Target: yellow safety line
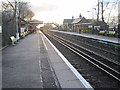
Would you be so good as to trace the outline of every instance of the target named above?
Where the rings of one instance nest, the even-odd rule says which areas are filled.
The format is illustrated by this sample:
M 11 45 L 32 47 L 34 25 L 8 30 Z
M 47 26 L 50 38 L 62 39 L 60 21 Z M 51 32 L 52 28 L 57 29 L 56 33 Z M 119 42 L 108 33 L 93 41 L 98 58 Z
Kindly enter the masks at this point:
M 40 35 L 38 35 L 38 48 L 40 48 Z
M 40 40 L 38 38 L 38 48 L 40 48 Z
M 0 51 L 7 47 L 8 47 L 8 45 L 2 48 L 0 48 Z
M 42 36 L 42 40 L 46 49 L 47 50 L 48 50 L 47 46 Z

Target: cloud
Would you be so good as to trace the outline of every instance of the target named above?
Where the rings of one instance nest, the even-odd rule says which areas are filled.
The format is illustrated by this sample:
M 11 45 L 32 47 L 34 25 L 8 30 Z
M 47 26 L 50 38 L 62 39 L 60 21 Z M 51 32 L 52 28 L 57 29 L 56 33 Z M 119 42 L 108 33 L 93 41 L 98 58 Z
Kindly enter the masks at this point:
M 57 6 L 53 4 L 49 3 L 40 3 L 42 4 L 37 5 L 39 4 L 32 5 L 32 8 L 31 8 L 35 13 L 40 12 L 49 12 L 53 11 L 57 9 Z
M 97 2 L 97 0 L 90 0 L 92 1 L 88 0 L 29 0 L 27 1 L 31 2 L 31 8 L 33 11 L 34 13 L 35 11 L 35 18 L 46 21 L 56 21 L 57 23 L 57 20 L 62 22 L 63 19 L 68 18 L 72 18 L 73 15 L 76 19 L 77 17 L 78 19 L 80 12 L 85 18 L 86 16 L 89 17 L 91 13 L 89 14 L 86 12 L 92 10 L 92 8 L 96 6 Z

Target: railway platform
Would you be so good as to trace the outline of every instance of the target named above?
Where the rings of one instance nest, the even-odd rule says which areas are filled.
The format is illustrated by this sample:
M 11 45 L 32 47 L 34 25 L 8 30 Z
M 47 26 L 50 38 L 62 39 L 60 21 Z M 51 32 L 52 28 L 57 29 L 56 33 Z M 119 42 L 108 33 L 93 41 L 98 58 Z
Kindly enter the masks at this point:
M 108 36 L 110 37 L 107 36 L 99 35 L 84 33 L 81 33 L 81 34 L 74 32 L 68 32 L 55 30 L 51 30 L 51 31 L 63 33 L 74 35 L 81 36 L 89 38 L 92 38 L 104 41 L 116 43 L 120 43 L 120 38 L 112 37 Z
M 3 50 L 2 53 L 2 88 L 55 88 L 57 89 L 62 88 L 60 89 L 69 88 L 83 88 L 92 90 L 93 89 L 91 85 L 80 75 L 77 71 L 68 61 L 59 51 L 47 38 L 42 32 L 38 32 L 29 35 L 23 39 L 18 42 L 15 46 L 10 46 Z

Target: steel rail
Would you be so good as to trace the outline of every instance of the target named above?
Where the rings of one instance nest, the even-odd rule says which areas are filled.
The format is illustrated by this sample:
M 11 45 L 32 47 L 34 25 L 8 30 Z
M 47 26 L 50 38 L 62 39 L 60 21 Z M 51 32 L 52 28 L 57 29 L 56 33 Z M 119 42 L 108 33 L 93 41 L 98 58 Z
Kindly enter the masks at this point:
M 64 41 L 59 39 L 57 35 L 57 39 L 49 34 L 46 35 L 48 35 L 52 38 L 55 39 L 55 40 L 63 45 L 78 55 L 91 63 L 97 67 L 111 76 L 117 80 L 120 81 L 120 80 L 117 76 L 119 76 L 120 74 L 120 72 L 117 71 L 108 66 L 103 63 L 102 63 L 94 58 L 81 51 L 74 47 L 70 45 L 70 42 L 69 44 Z M 108 68 L 107 69 L 107 70 L 104 69 Z M 71 44 L 73 44 L 72 42 Z M 92 60 L 92 61 L 91 62 L 91 60 Z M 98 66 L 98 64 L 99 64 L 99 65 Z M 104 68 L 103 69 L 103 67 L 104 67 Z M 109 70 L 109 71 L 108 72 L 108 70 Z M 112 73 L 111 74 L 111 72 L 112 72 Z M 116 74 L 117 74 L 118 75 L 116 75 Z
M 100 57 L 102 57 L 102 58 L 107 60 L 108 61 L 120 66 L 120 63 L 115 62 L 114 63 L 112 59 L 106 57 L 95 52 L 85 48 L 81 46 L 70 41 L 60 37 L 61 36 L 58 36 L 54 34 L 53 35 L 69 43 L 73 44 L 78 47 L 90 52 Z
M 114 53 L 104 49 L 94 46 L 92 46 L 92 45 L 81 42 L 78 40 L 70 38 L 67 38 L 72 40 L 76 41 L 75 40 L 80 43 L 85 45 L 88 46 L 101 50 L 103 52 L 104 52 L 115 55 L 116 56 L 120 55 L 115 53 Z M 120 65 L 120 63 L 116 61 L 114 61 L 110 59 L 108 60 L 116 64 Z

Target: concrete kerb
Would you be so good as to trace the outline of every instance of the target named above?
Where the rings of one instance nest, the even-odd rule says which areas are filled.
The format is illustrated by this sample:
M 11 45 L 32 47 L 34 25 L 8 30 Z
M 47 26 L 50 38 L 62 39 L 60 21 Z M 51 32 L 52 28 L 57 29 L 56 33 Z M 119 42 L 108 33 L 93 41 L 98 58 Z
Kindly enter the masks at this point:
M 82 77 L 79 73 L 70 63 L 60 52 L 49 40 L 42 32 L 43 35 L 51 45 L 55 50 L 58 54 L 63 60 L 71 70 L 75 75 L 83 84 L 86 88 L 94 90 L 92 86 Z

